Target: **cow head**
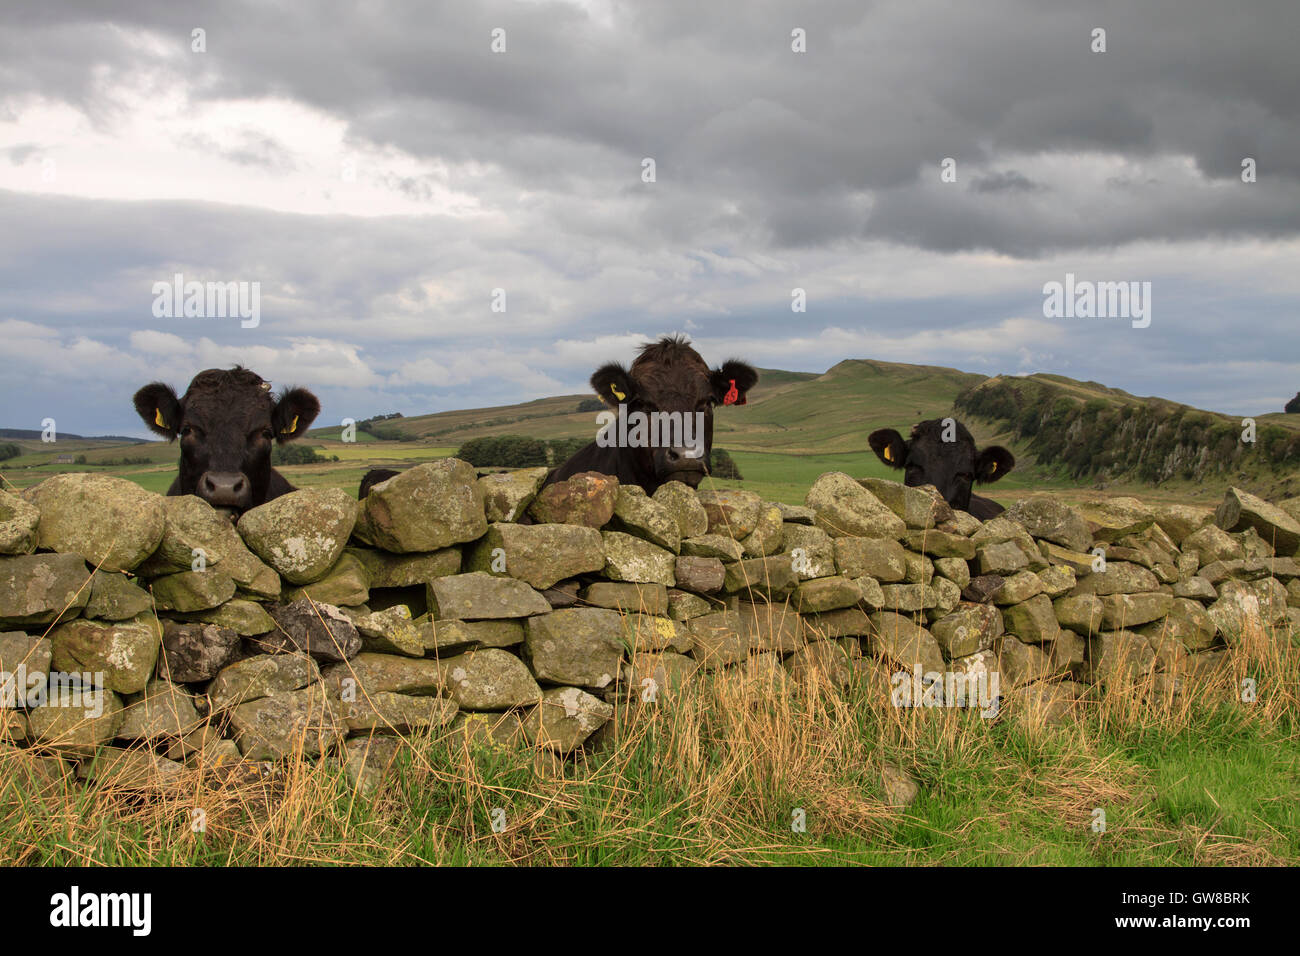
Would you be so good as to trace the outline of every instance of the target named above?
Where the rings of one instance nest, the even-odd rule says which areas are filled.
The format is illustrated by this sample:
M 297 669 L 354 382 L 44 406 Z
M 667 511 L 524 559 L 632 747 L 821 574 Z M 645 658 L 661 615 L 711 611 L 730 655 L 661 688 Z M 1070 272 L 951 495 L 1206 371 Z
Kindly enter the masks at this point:
M 960 422 L 934 418 L 915 425 L 907 442 L 894 429 L 879 429 L 868 437 L 871 448 L 886 465 L 905 470 L 905 484 L 909 486 L 934 485 L 950 505 L 969 512 L 973 484 L 999 480 L 1014 467 L 1015 459 L 1008 450 L 1000 446 L 990 446 L 979 452 L 969 431 Z
M 699 412 L 703 417 L 703 436 L 695 435 L 694 448 L 681 441 L 674 443 L 661 431 L 657 441 L 637 444 L 623 451 L 636 457 L 640 472 L 654 475 L 657 485 L 676 480 L 696 488 L 707 473 L 713 440 L 713 410 L 716 405 L 745 404 L 748 391 L 757 383 L 758 373 L 746 363 L 730 359 L 712 371 L 684 337 L 669 336 L 642 346 L 630 369 L 617 362 L 604 365 L 592 375 L 590 382 L 597 395 L 613 410 L 622 406 L 628 414 L 679 413 L 684 417 Z M 704 448 L 697 447 L 702 436 Z
M 310 426 L 321 408 L 314 394 L 302 388 L 287 388 L 277 398 L 271 394 L 271 385 L 247 369 L 237 366 L 229 370 L 209 369 L 196 375 L 181 399 L 170 386 L 157 381 L 140 389 L 134 396 L 135 409 L 152 431 L 170 440 L 180 437 L 181 458 L 177 493 L 198 495 L 215 507 L 241 512 L 264 502 L 271 476 L 271 452 L 274 441 L 282 444 L 301 436 Z

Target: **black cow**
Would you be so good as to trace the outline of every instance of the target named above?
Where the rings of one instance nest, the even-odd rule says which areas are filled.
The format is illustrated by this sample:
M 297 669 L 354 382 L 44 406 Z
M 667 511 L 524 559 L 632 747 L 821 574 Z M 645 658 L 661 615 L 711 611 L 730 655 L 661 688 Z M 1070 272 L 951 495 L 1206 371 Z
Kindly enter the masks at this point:
M 211 369 L 196 374 L 184 396 L 178 399 L 172 387 L 158 381 L 141 388 L 134 396 L 135 409 L 151 430 L 170 440 L 180 437 L 181 456 L 178 475 L 167 495 L 197 495 L 213 506 L 239 513 L 295 490 L 270 464 L 273 442 L 285 443 L 301 436 L 309 428 L 321 409 L 318 399 L 304 388 L 287 388 L 276 399 L 271 392 L 271 384 L 245 368 L 236 366 L 229 370 Z
M 364 475 L 359 487 L 358 499 L 364 499 L 374 485 L 384 482 L 400 473 L 399 471 L 391 469 L 372 469 Z
M 638 485 L 650 494 L 669 481 L 679 481 L 696 488 L 708 472 L 707 461 L 712 449 L 714 405 L 746 404 L 746 395 L 758 381 L 758 373 L 749 365 L 733 358 L 712 371 L 684 337 L 668 336 L 642 346 L 630 369 L 615 361 L 598 368 L 589 383 L 608 407 L 633 423 L 654 413 L 702 414 L 702 436 L 697 435 L 691 448 L 681 441 L 674 445 L 670 440 L 683 434 L 649 434 L 649 441 L 631 441 L 626 445 L 603 446 L 598 440 L 586 446 L 548 476 L 544 486 L 589 470 L 617 477 L 622 484 Z M 617 420 L 609 426 L 611 438 L 619 432 Z
M 1008 449 L 994 445 L 977 452 L 974 439 L 964 425 L 951 419 L 932 419 L 913 426 L 909 442 L 893 429 L 882 429 L 872 432 L 868 439 L 870 446 L 886 465 L 905 470 L 905 484 L 909 486 L 934 485 L 950 505 L 983 520 L 1000 515 L 1005 509 L 995 501 L 972 494 L 972 484 L 996 481 L 1012 470 L 1016 461 Z M 951 422 L 951 430 L 944 425 Z

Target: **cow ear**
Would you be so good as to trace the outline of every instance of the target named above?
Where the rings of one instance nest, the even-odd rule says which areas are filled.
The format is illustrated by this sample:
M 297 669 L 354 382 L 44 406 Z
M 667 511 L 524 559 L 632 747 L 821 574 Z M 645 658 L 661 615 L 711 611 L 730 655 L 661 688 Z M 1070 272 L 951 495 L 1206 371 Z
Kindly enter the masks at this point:
M 747 392 L 757 384 L 758 374 L 756 370 L 746 363 L 736 360 L 728 360 L 719 368 L 711 372 L 710 380 L 715 400 L 719 404 L 729 405 L 733 404 L 742 405 L 747 403 Z
M 906 443 L 899 432 L 893 429 L 880 429 L 871 433 L 868 438 L 869 445 L 881 461 L 893 468 L 903 468 L 907 449 Z
M 272 426 L 278 442 L 282 444 L 300 437 L 310 427 L 320 410 L 320 402 L 309 390 L 294 387 L 282 392 L 272 411 Z
M 133 401 L 137 412 L 150 430 L 170 440 L 174 439 L 179 431 L 181 420 L 181 408 L 180 403 L 172 387 L 161 382 L 155 382 L 143 387 L 135 393 Z
M 975 481 L 985 483 L 997 481 L 1013 469 L 1015 462 L 1014 456 L 1002 446 L 991 446 L 982 450 L 977 456 L 975 468 Z
M 636 390 L 632 379 L 627 369 L 619 363 L 612 362 L 600 367 L 591 377 L 590 383 L 597 396 L 608 405 L 613 407 L 630 402 L 636 397 Z

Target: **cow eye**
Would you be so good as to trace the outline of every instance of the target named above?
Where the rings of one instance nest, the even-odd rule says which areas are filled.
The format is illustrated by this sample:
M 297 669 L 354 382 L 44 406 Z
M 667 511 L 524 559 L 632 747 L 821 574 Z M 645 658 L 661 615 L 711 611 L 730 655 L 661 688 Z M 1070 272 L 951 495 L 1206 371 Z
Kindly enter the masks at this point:
M 182 426 L 179 432 L 180 437 L 185 438 L 195 435 L 197 431 L 193 426 L 187 424 Z

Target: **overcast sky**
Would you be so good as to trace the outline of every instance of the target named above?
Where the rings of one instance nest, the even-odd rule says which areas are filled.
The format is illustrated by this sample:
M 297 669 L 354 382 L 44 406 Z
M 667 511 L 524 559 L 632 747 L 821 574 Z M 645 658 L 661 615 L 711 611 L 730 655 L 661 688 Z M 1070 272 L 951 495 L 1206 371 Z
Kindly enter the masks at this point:
M 846 357 L 944 365 L 990 374 L 1050 371 L 1240 415 L 1278 410 L 1300 387 L 1300 65 L 1300 3 L 1279 1 L 953 2 L 701 3 L 697 0 L 522 2 L 223 2 L 209 13 L 172 0 L 10 0 L 0 14 L 0 427 L 36 427 L 49 416 L 66 432 L 145 434 L 129 400 L 138 386 L 160 377 L 182 390 L 197 370 L 241 362 L 276 383 L 312 386 L 325 405 L 318 425 L 394 410 L 412 414 L 584 391 L 590 371 L 649 337 L 685 330 L 711 364 L 734 354 L 764 366 L 821 372 Z M 1077 280 L 1151 282 L 1151 325 L 1139 329 L 1126 318 L 1045 318 L 1043 284 Z M 261 323 L 245 329 L 237 317 L 155 317 L 153 285 L 179 273 L 188 281 L 260 283 Z M 806 290 L 807 312 L 791 312 L 793 288 Z M 1242 159 L 1255 160 L 1258 181 L 1242 182 Z M 941 181 L 943 159 L 956 160 L 956 182 Z M 806 31 L 806 53 L 792 51 L 794 29 Z M 496 288 L 506 291 L 506 312 L 491 311 Z M 654 158 L 656 181 L 643 182 L 643 159 Z M 1106 52 L 1092 52 L 1097 27 L 1105 29 Z M 492 51 L 495 29 L 504 30 L 505 52 Z

